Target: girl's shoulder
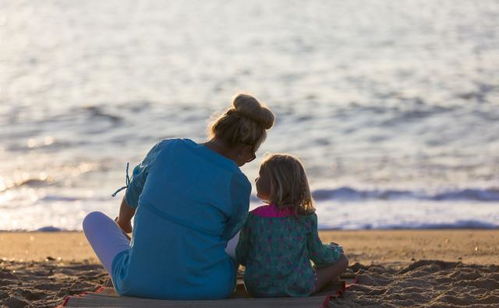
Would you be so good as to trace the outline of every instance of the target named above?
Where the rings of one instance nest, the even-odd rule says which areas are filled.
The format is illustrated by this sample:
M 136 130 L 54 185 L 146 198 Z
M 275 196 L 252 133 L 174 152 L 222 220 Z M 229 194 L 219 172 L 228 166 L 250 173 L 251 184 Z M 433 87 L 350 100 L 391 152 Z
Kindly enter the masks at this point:
M 249 212 L 248 219 L 248 224 L 257 224 L 260 222 L 265 223 L 263 222 L 278 224 L 280 222 L 288 224 L 290 223 L 292 224 L 296 223 L 300 225 L 312 227 L 312 228 L 317 225 L 317 217 L 315 213 L 313 213 L 306 215 L 297 215 L 293 210 L 289 209 L 280 209 L 270 203 L 269 205 L 263 205 L 256 208 Z
M 294 213 L 289 209 L 280 209 L 275 206 L 276 205 L 269 204 L 267 205 L 263 205 L 256 208 L 254 210 L 250 211 L 251 214 L 258 217 L 273 218 L 278 218 L 294 216 Z
M 267 205 L 264 205 L 256 208 L 249 212 L 245 225 L 246 230 L 257 237 L 264 235 L 288 234 L 289 233 L 305 235 L 313 232 L 317 225 L 313 218 L 316 214 L 306 215 L 297 215 L 289 213 L 276 212 L 276 211 Z
M 280 209 L 276 206 L 272 204 L 266 204 L 258 207 L 249 212 L 254 216 L 268 218 L 276 218 L 291 217 L 299 219 L 312 220 L 317 220 L 317 217 L 315 213 L 312 213 L 304 215 L 297 214 L 290 208 Z

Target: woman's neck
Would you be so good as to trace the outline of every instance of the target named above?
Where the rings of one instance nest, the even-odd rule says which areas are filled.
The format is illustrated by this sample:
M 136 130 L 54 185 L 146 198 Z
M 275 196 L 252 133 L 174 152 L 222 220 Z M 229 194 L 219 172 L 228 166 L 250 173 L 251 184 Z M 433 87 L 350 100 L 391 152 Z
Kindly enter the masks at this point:
M 234 161 L 236 161 L 237 154 L 235 152 L 232 148 L 227 146 L 225 142 L 222 141 L 215 138 L 212 139 L 202 144 L 211 150 L 225 157 Z

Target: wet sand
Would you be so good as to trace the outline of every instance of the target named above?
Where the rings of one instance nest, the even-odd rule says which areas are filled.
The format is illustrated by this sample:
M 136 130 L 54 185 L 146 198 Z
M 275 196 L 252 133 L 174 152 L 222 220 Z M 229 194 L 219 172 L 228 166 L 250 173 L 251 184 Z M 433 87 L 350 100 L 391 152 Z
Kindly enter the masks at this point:
M 369 305 L 390 307 L 424 305 L 439 307 L 457 307 L 461 306 L 492 307 L 499 305 L 499 230 L 389 230 L 385 231 L 321 231 L 322 242 L 333 241 L 343 245 L 351 264 L 347 276 L 358 276 L 359 283 L 351 288 L 343 298 L 337 299 L 335 304 L 342 306 Z M 96 258 L 81 232 L 38 233 L 24 232 L 1 232 L 0 237 L 0 303 L 9 307 L 22 307 L 26 306 L 51 307 L 61 303 L 65 296 L 94 290 L 98 287 L 109 283 L 108 276 L 97 262 Z

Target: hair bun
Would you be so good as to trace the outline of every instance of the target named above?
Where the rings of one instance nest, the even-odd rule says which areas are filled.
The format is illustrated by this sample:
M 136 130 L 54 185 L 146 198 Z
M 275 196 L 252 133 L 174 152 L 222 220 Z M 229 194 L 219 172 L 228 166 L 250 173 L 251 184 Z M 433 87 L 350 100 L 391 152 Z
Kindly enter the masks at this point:
M 244 94 L 238 94 L 233 101 L 234 110 L 243 116 L 247 117 L 261 125 L 266 129 L 270 129 L 273 125 L 274 121 L 274 116 L 272 112 L 267 108 L 261 104 L 256 98 L 250 95 Z

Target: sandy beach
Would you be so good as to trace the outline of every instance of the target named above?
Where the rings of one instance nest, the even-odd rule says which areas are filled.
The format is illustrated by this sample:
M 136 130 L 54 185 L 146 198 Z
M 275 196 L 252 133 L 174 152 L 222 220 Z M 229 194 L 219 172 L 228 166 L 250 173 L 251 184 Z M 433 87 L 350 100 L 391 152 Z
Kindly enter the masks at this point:
M 455 307 L 459 306 L 492 307 L 499 304 L 499 230 L 397 230 L 393 231 L 321 231 L 322 242 L 333 241 L 342 244 L 350 260 L 350 269 L 346 275 L 358 277 L 359 283 L 351 288 L 344 297 L 336 300 L 339 306 L 378 305 L 391 307 L 421 305 L 436 307 Z M 2 232 L 0 236 L 0 301 L 4 306 L 13 307 L 35 306 L 40 307 L 52 307 L 62 303 L 65 296 L 94 290 L 98 287 L 110 283 L 107 275 L 98 263 L 82 232 L 35 233 L 37 232 Z

